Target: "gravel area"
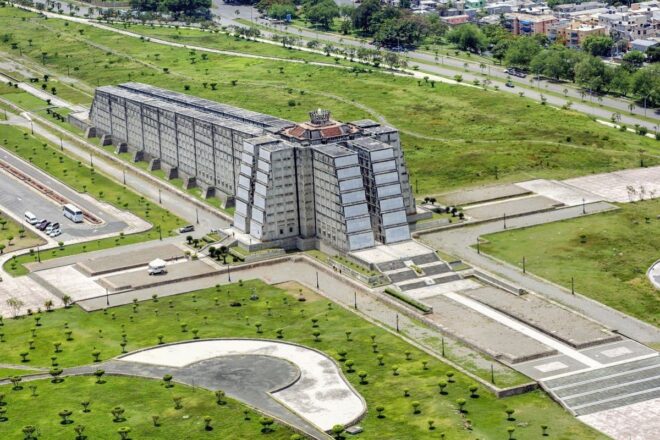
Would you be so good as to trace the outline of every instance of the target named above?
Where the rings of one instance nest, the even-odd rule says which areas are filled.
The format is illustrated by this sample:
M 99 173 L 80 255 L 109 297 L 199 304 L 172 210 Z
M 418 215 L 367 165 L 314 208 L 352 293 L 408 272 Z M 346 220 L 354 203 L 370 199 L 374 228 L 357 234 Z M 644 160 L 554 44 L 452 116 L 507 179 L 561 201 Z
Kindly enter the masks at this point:
M 502 218 L 504 215 L 511 216 L 535 212 L 542 210 L 550 209 L 561 204 L 555 200 L 540 196 L 528 196 L 514 199 L 483 204 L 468 208 L 464 210 L 465 215 L 477 220 L 492 219 Z
M 528 194 L 529 190 L 525 189 L 514 184 L 505 184 L 501 185 L 489 186 L 443 194 L 437 197 L 443 204 L 450 205 L 465 205 L 490 201 L 500 199 Z
M 552 336 L 575 348 L 581 348 L 618 340 L 621 336 L 614 335 L 596 323 L 533 294 L 518 296 L 490 286 L 480 288 L 467 291 L 461 293 L 490 307 L 515 318 Z
M 554 354 L 554 350 L 527 336 L 454 301 L 443 296 L 436 296 L 423 301 L 433 307 L 433 313 L 426 316 L 451 333 L 455 335 L 494 357 L 510 363 L 520 362 Z

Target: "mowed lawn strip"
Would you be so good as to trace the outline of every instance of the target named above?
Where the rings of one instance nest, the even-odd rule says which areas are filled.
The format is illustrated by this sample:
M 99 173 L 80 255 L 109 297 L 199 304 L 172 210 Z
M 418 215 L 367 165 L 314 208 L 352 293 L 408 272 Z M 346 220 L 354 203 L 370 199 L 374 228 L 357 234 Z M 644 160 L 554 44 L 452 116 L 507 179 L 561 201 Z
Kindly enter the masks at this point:
M 487 242 L 480 245 L 481 251 L 515 265 L 521 265 L 522 257 L 526 258 L 526 270 L 570 289 L 573 277 L 576 291 L 607 305 L 657 326 L 660 321 L 660 291 L 654 288 L 646 276 L 647 270 L 660 256 L 660 199 L 619 205 L 620 210 L 484 236 Z
M 560 178 L 638 166 L 641 153 L 647 165 L 656 164 L 660 146 L 655 140 L 608 128 L 577 112 L 557 109 L 506 93 L 397 76 L 366 68 L 355 71 L 310 65 L 210 54 L 203 60 L 200 53 L 188 49 L 163 46 L 84 25 L 55 19 L 45 20 L 29 13 L 5 8 L 0 10 L 0 22 L 12 36 L 12 41 L 0 44 L 0 49 L 11 52 L 11 42 L 23 42 L 30 38 L 39 42 L 31 47 L 21 44 L 25 55 L 57 72 L 65 73 L 69 65 L 71 75 L 92 86 L 138 81 L 278 116 L 293 121 L 308 120 L 308 110 L 320 107 L 330 109 L 336 119 L 347 121 L 365 118 L 386 121 L 400 130 L 414 189 L 420 194 L 441 193 L 450 189 L 493 182 L 537 178 Z M 211 39 L 227 39 L 219 34 L 204 34 Z M 262 43 L 241 43 L 257 46 Z M 273 46 L 264 44 L 265 50 Z
M 480 386 L 476 393 L 479 397 L 470 397 L 471 379 L 459 373 L 453 375 L 450 383 L 447 373 L 451 370 L 447 365 L 410 345 L 399 338 L 305 289 L 298 290 L 290 286 L 288 291 L 256 281 L 247 281 L 154 300 L 88 313 L 75 306 L 41 314 L 40 327 L 32 316 L 5 321 L 4 329 L 6 342 L 0 345 L 0 358 L 21 363 L 21 353 L 29 352 L 27 366 L 51 366 L 53 355 L 65 371 L 69 366 L 93 363 L 92 351 L 98 350 L 102 361 L 121 354 L 124 333 L 127 351 L 158 345 L 159 337 L 166 343 L 193 339 L 195 334 L 200 338 L 235 337 L 262 338 L 294 342 L 318 349 L 339 361 L 341 352 L 346 351 L 345 362 L 338 362 L 346 376 L 367 401 L 369 412 L 360 424 L 366 429 L 360 438 L 434 439 L 444 432 L 448 438 L 470 439 L 479 438 L 500 438 L 507 435 L 506 407 L 515 408 L 520 437 L 542 440 L 541 424 L 549 425 L 554 439 L 590 439 L 603 437 L 570 415 L 540 391 L 499 400 Z M 457 412 L 457 399 L 465 399 L 467 413 Z M 448 381 L 445 394 L 440 394 L 439 381 Z M 385 418 L 378 418 L 376 408 L 383 405 Z M 367 384 L 360 383 L 359 371 L 365 371 Z M 420 414 L 413 414 L 414 402 L 419 402 Z M 429 430 L 428 420 L 433 420 L 437 429 Z M 28 349 L 30 339 L 34 341 L 34 350 Z M 28 329 L 37 328 L 35 338 Z M 61 343 L 56 354 L 54 344 Z M 282 339 L 276 338 L 280 328 Z
M 149 201 L 83 163 L 73 159 L 45 141 L 15 127 L 3 125 L 0 129 L 0 145 L 4 148 L 78 191 L 87 193 L 122 210 L 128 211 L 157 227 L 162 227 L 163 236 L 175 234 L 174 230 L 186 222 L 154 203 Z M 89 242 L 70 245 L 40 253 L 42 260 L 89 251 L 98 250 L 116 246 L 141 242 L 158 238 L 159 234 L 156 227 L 145 232 L 102 239 L 97 239 Z M 33 254 L 26 254 L 10 259 L 5 263 L 4 268 L 7 272 L 15 276 L 27 273 L 24 263 L 36 261 L 37 256 Z

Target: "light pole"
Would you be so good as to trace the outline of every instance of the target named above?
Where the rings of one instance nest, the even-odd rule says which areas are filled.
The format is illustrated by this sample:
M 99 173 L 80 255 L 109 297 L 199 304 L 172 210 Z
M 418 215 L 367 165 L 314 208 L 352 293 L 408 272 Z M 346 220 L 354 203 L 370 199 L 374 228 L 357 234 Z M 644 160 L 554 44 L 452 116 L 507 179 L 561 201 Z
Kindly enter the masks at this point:
M 162 204 L 161 191 L 160 187 L 159 189 L 158 187 L 158 198 L 159 204 Z
M 526 260 L 525 256 L 523 256 L 522 261 L 522 266 L 523 274 L 527 273 L 526 272 Z
M 199 221 L 199 215 L 198 208 L 196 208 L 196 224 L 197 224 L 201 223 Z
M 356 310 L 358 309 L 357 300 L 357 294 L 355 290 L 354 293 L 354 309 Z
M 93 156 L 91 152 L 89 153 L 90 157 L 90 167 L 94 168 L 93 167 Z
M 396 317 L 396 331 L 398 332 L 400 331 L 399 326 L 399 316 L 397 312 Z
M 126 170 L 124 169 L 122 170 L 123 176 L 123 184 L 125 187 L 126 183 Z
M 30 119 L 31 131 L 32 136 L 34 133 L 33 125 L 33 121 L 31 120 Z
M 586 199 L 582 198 L 582 214 L 586 214 L 586 211 L 585 200 Z
M 504 213 L 503 216 L 503 229 L 507 229 L 506 218 L 506 213 Z
M 320 286 L 319 283 L 319 275 L 317 270 L 316 273 L 316 287 L 318 290 Z
M 106 293 L 106 306 L 109 306 L 110 305 L 109 300 L 109 293 L 108 288 L 105 289 Z
M 480 242 L 479 237 L 477 237 L 476 246 L 477 248 L 477 252 L 479 256 L 480 254 Z
M 231 264 L 227 263 L 227 270 L 228 278 L 228 282 L 231 282 L 231 280 L 230 265 Z
M 63 140 L 61 136 L 60 137 L 60 150 L 63 151 Z
M 574 277 L 571 277 L 571 291 L 572 295 L 575 295 L 574 282 Z
M 162 228 L 160 224 L 158 227 L 159 236 L 159 240 L 162 241 Z
M 40 249 L 38 244 L 37 247 L 37 256 L 39 264 L 41 262 L 40 257 Z

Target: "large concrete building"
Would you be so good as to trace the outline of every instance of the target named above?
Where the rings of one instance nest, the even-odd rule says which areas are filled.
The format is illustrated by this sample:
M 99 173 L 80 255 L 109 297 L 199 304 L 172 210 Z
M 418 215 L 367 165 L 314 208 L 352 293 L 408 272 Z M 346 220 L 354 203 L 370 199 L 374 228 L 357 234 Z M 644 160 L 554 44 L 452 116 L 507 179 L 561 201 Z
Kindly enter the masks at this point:
M 329 112 L 321 109 L 310 112 L 310 121 L 298 123 L 139 83 L 128 83 L 115 86 L 98 87 L 89 115 L 98 135 L 125 151 L 133 151 L 136 160 L 149 160 L 151 169 L 162 168 L 168 177 L 181 177 L 188 186 L 197 185 L 209 196 L 217 195 L 227 203 L 235 205 L 234 227 L 261 242 L 289 248 L 311 247 L 310 243 L 320 240 L 342 251 L 352 251 L 371 247 L 378 243 L 394 243 L 410 239 L 408 217 L 415 214 L 415 205 L 397 129 L 366 120 L 344 123 L 331 119 Z

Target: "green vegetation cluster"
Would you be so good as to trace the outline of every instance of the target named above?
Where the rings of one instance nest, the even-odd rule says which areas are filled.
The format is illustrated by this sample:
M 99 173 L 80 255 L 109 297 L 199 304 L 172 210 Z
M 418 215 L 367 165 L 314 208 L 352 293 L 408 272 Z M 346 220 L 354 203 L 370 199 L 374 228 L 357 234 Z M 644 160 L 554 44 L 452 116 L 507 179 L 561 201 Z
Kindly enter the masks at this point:
M 660 64 L 654 63 L 643 67 L 647 57 L 639 51 L 631 51 L 625 54 L 621 64 L 615 67 L 604 63 L 600 57 L 609 55 L 616 45 L 609 36 L 590 36 L 585 39 L 582 52 L 567 48 L 562 41 L 550 42 L 545 35 L 525 36 L 515 36 L 499 25 L 487 25 L 483 29 L 473 25 L 465 25 L 455 28 L 447 34 L 447 39 L 461 49 L 477 53 L 490 50 L 494 58 L 509 67 L 518 68 L 556 80 L 564 80 L 575 82 L 592 93 L 613 92 L 626 96 L 630 94 L 642 100 L 648 106 L 660 103 Z M 651 57 L 655 56 L 653 51 Z
M 431 439 L 441 437 L 459 439 L 504 437 L 510 424 L 505 409 L 514 408 L 519 434 L 529 439 L 542 439 L 542 426 L 547 426 L 555 439 L 594 439 L 603 437 L 574 418 L 540 391 L 499 399 L 467 377 L 387 331 L 295 284 L 270 286 L 258 281 L 239 282 L 235 284 L 215 287 L 172 297 L 160 298 L 88 313 L 76 306 L 5 321 L 0 328 L 4 342 L 0 342 L 0 356 L 6 363 L 64 369 L 63 383 L 36 383 L 39 397 L 31 398 L 26 381 L 24 390 L 13 392 L 9 386 L 0 387 L 0 392 L 6 395 L 8 421 L 1 426 L 14 434 L 27 424 L 36 424 L 67 436 L 49 438 L 72 438 L 70 430 L 59 425 L 58 411 L 65 409 L 77 410 L 71 418 L 91 429 L 105 431 L 112 425 L 109 410 L 116 404 L 126 408 L 127 424 L 136 432 L 148 432 L 142 438 L 165 437 L 168 429 L 189 429 L 190 438 L 196 438 L 202 427 L 199 415 L 208 414 L 216 421 L 219 430 L 231 428 L 257 431 L 254 420 L 243 427 L 235 426 L 243 418 L 224 408 L 210 408 L 214 403 L 212 395 L 202 390 L 190 390 L 178 383 L 171 389 L 152 382 L 104 376 L 105 384 L 96 384 L 94 377 L 64 378 L 69 367 L 107 360 L 123 352 L 178 341 L 222 337 L 265 338 L 302 344 L 324 352 L 339 364 L 346 377 L 367 402 L 368 412 L 360 424 L 365 430 L 361 437 L 366 439 L 399 438 Z M 163 432 L 154 431 L 149 418 L 154 414 L 161 416 Z M 183 410 L 173 410 L 171 395 L 183 396 Z M 90 400 L 92 413 L 84 415 L 78 401 Z M 189 409 L 191 417 L 187 421 L 175 416 L 186 414 Z M 129 407 L 130 402 L 138 402 L 146 408 Z M 236 434 L 237 438 L 258 438 L 253 435 Z M 29 404 L 31 411 L 19 411 Z M 52 394 L 64 400 L 51 399 Z

